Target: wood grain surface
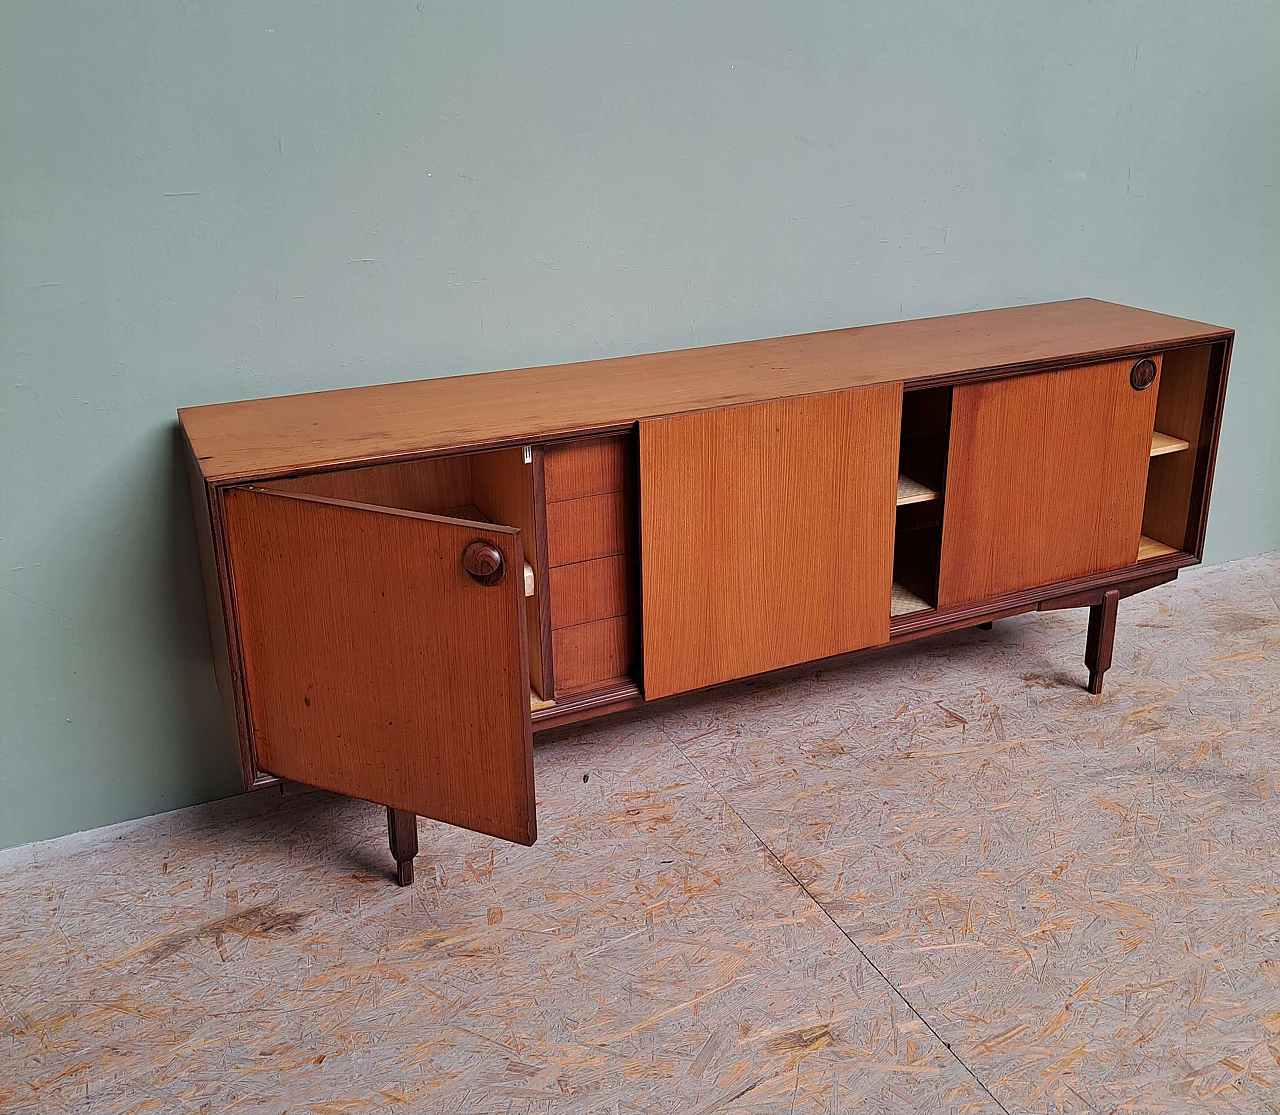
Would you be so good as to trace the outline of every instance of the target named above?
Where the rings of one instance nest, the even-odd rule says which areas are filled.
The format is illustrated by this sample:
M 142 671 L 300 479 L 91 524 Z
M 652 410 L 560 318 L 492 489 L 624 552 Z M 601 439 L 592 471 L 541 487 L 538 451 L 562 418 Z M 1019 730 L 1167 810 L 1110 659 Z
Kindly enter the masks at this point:
M 521 546 L 525 560 L 533 567 L 534 593 L 525 597 L 526 638 L 530 681 L 538 695 L 547 696 L 553 692 L 548 683 L 551 676 L 550 663 L 544 663 L 541 601 L 537 593 L 546 591 L 547 568 L 538 564 L 546 559 L 545 553 L 540 554 L 537 544 L 538 525 L 534 494 L 534 464 L 525 464 L 523 447 L 515 447 L 510 449 L 471 455 L 472 499 L 491 522 L 517 528 L 521 533 Z
M 635 432 L 605 437 L 573 439 L 545 447 L 550 609 L 557 698 L 584 700 L 586 695 L 624 687 L 633 690 L 639 664 L 637 596 Z M 556 716 L 563 716 L 566 707 L 561 700 Z
M 634 489 L 634 435 L 615 436 L 600 438 L 578 438 L 550 445 L 546 449 L 546 499 L 551 502 L 575 499 L 587 496 Z
M 1137 561 L 1142 562 L 1153 558 L 1171 555 L 1179 552 L 1177 548 L 1143 535 L 1140 539 L 1138 548 Z
M 556 502 L 547 502 L 548 549 L 550 565 L 557 566 L 630 552 L 635 549 L 634 494 L 620 491 Z
M 231 489 L 225 495 L 232 577 L 240 623 L 251 719 L 259 766 L 270 773 L 527 844 L 536 838 L 521 546 L 517 530 L 258 489 Z M 509 574 L 492 588 L 478 585 L 461 569 L 460 553 L 474 539 L 484 539 L 502 551 Z
M 1026 369 L 1043 362 L 1082 363 L 1230 336 L 1231 330 L 1089 299 L 1083 299 L 727 345 L 483 375 L 458 376 L 183 409 L 179 413 L 207 480 L 227 482 L 340 463 L 384 459 L 506 441 L 539 440 L 578 431 L 623 425 L 645 418 L 896 381 L 921 382 L 948 375 Z
M 272 479 L 272 489 L 433 514 L 442 514 L 448 509 L 473 503 L 471 476 L 471 454 L 447 456 L 357 468 L 337 469 L 294 477 Z
M 543 639 L 544 602 L 538 598 L 536 587 L 545 581 L 545 557 L 537 545 L 539 528 L 535 497 L 535 469 L 533 463 L 525 464 L 522 446 L 503 450 L 454 455 L 364 467 L 332 470 L 270 481 L 271 490 L 308 494 L 417 512 L 483 520 L 520 529 L 526 559 L 533 568 L 535 592 L 526 602 L 526 622 L 531 684 L 540 695 L 550 693 L 551 668 L 543 663 L 548 657 L 549 629 Z
M 1152 442 L 1150 456 L 1153 458 L 1187 450 L 1190 446 L 1190 441 L 1162 433 L 1157 430 L 1152 436 Z M 1159 414 L 1156 419 L 1159 421 Z
M 627 614 L 638 611 L 638 572 L 633 554 L 623 554 L 552 568 L 549 581 L 552 609 L 551 618 L 552 628 L 556 629 Z
M 633 674 L 637 666 L 636 626 L 634 615 L 626 614 L 552 630 L 557 692 L 561 698 L 601 688 Z
M 1129 386 L 1129 360 L 958 387 L 953 392 L 938 597 L 940 607 L 997 597 L 1005 593 L 1133 564 L 1138 550 L 1159 379 L 1143 392 Z
M 649 421 L 640 426 L 641 544 L 644 677 L 646 697 L 658 697 L 883 642 L 888 640 L 901 384 L 889 385 Z

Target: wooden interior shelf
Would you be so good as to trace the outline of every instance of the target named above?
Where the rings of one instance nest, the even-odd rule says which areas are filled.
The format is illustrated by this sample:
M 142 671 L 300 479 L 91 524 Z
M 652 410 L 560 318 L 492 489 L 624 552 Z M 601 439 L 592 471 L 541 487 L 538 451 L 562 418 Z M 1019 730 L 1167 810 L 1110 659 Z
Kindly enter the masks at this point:
M 554 700 L 548 700 L 540 698 L 537 693 L 531 690 L 530 693 L 530 708 L 531 712 L 535 712 L 554 707 L 556 703 Z
M 1180 552 L 1177 548 L 1158 541 L 1144 535 L 1140 539 L 1137 560 L 1141 561 Z
M 891 607 L 890 612 L 891 618 L 931 609 L 930 604 L 896 582 L 892 586 Z
M 1150 457 L 1156 457 L 1183 451 L 1190 447 L 1189 441 L 1156 431 L 1152 435 Z
M 914 479 L 899 472 L 897 479 L 897 485 L 896 506 L 902 506 L 933 501 L 939 499 L 939 492 Z

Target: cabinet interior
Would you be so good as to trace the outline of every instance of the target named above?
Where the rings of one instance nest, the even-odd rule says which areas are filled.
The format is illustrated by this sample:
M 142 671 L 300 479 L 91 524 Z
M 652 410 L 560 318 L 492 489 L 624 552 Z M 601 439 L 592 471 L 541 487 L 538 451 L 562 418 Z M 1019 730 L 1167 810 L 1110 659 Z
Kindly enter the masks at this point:
M 950 427 L 951 387 L 937 387 L 903 392 L 895 525 L 891 618 L 936 608 L 942 533 L 942 520 Z
M 540 602 L 547 589 L 546 571 L 540 565 L 538 540 L 543 537 L 535 491 L 533 451 L 520 447 L 315 473 L 271 482 L 267 487 L 277 490 L 334 498 L 359 503 L 503 525 L 521 529 L 523 542 L 525 603 L 532 709 L 549 706 L 552 688 L 549 668 L 545 658 Z
M 1207 344 L 1165 352 L 1158 382 L 1158 396 L 1143 514 L 1142 536 L 1137 557 L 1139 561 L 1182 551 L 1195 552 L 1200 528 L 1196 477 L 1203 477 L 1211 447 L 1211 429 L 1224 346 Z
M 315 473 L 270 483 L 274 489 L 517 527 L 522 531 L 525 561 L 526 611 L 532 713 L 547 716 L 555 707 L 618 692 L 639 692 L 640 632 L 635 434 L 629 434 L 575 438 L 527 449 L 522 447 Z

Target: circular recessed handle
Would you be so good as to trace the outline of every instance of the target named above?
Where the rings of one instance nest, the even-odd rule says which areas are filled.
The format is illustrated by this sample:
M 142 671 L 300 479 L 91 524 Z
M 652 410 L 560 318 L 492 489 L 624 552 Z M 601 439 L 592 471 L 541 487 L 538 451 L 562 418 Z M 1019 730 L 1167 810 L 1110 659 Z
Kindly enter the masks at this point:
M 1131 386 L 1136 390 L 1140 391 L 1150 387 L 1156 378 L 1157 370 L 1155 362 L 1149 358 L 1143 358 L 1135 363 L 1131 369 L 1130 378 Z
M 478 583 L 485 586 L 492 586 L 501 582 L 505 573 L 505 563 L 501 551 L 490 542 L 483 540 L 475 540 L 468 544 L 462 555 L 462 565 L 470 577 Z

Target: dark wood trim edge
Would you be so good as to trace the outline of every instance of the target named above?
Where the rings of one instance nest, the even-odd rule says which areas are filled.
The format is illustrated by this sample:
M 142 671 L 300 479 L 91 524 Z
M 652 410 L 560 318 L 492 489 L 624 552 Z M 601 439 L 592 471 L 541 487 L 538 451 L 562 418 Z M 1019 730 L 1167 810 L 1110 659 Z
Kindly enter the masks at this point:
M 239 636 L 240 627 L 233 580 L 230 567 L 222 489 L 209 483 L 206 490 L 210 508 L 214 539 L 214 549 L 218 582 L 222 598 L 228 648 L 230 675 L 236 714 L 239 749 L 245 789 L 256 787 L 260 775 L 252 729 L 247 685 Z
M 532 716 L 532 726 L 535 733 L 590 718 L 637 707 L 645 703 L 638 684 L 628 683 L 569 698 L 552 707 L 535 712 Z
M 554 700 L 554 665 L 550 597 L 551 590 L 545 488 L 545 452 L 543 444 L 536 444 L 531 447 L 532 463 L 535 561 L 539 583 L 537 598 L 540 652 L 543 682 L 542 699 Z
M 219 563 L 209 490 L 202 476 L 186 431 L 179 425 L 179 442 L 192 512 L 197 554 L 200 570 L 212 663 L 225 723 L 238 745 L 242 779 L 246 788 L 252 784 L 253 773 L 249 757 L 243 746 L 236 707 L 231 645 L 234 635 L 233 626 L 230 622 L 218 570 Z
M 1234 334 L 1214 345 L 1211 352 L 1205 403 L 1202 413 L 1190 499 L 1191 513 L 1182 549 L 1195 554 L 1198 560 L 1202 558 L 1207 528 L 1210 495 L 1224 410 L 1229 363 Z
M 1110 570 L 1065 582 L 1033 587 L 999 597 L 952 606 L 947 609 L 922 611 L 895 618 L 890 622 L 890 644 L 945 631 L 1036 609 L 1040 601 L 1109 587 L 1148 576 L 1197 564 L 1198 559 L 1194 555 L 1180 552 L 1150 559 L 1141 563 L 1115 570 Z
M 1093 607 L 1103 603 L 1109 592 L 1117 592 L 1120 600 L 1176 579 L 1179 570 L 1173 569 L 1146 575 L 1139 578 L 1077 593 L 1042 599 L 1037 606 L 1037 611 L 1045 611 L 1086 607 Z
M 1208 334 L 1181 339 L 1177 343 L 1121 347 L 1084 352 L 1074 352 L 1058 358 L 941 373 L 933 376 L 924 376 L 909 380 L 911 390 L 943 386 L 958 386 L 976 381 L 994 381 L 1026 375 L 1065 370 L 1100 363 L 1108 363 L 1145 357 L 1156 357 L 1166 352 L 1223 341 L 1231 331 L 1218 329 Z

